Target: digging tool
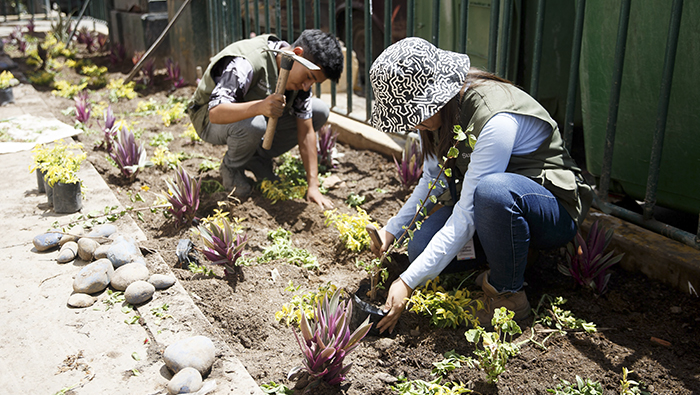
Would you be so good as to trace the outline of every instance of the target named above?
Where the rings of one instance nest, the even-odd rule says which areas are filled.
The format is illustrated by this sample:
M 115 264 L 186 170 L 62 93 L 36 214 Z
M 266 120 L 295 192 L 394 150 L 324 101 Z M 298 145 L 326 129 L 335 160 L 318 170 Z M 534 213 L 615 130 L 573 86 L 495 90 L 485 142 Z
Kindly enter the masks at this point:
M 266 50 L 281 55 L 280 70 L 275 93 L 280 94 L 284 94 L 289 73 L 295 61 L 311 70 L 321 70 L 318 66 L 306 59 L 291 52 L 273 49 Z M 271 147 L 277 125 L 278 117 L 268 119 L 267 128 L 264 136 L 263 147 L 264 149 L 269 150 Z

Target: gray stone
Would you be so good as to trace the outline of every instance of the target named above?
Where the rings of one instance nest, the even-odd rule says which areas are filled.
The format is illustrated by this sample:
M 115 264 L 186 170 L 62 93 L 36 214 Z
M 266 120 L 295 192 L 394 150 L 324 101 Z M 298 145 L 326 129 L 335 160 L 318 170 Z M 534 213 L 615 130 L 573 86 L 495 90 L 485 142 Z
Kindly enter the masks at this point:
M 375 342 L 373 346 L 377 349 L 380 350 L 387 350 L 392 347 L 395 343 L 396 342 L 392 339 L 388 338 L 381 338 Z
M 145 281 L 135 281 L 128 286 L 125 291 L 124 296 L 126 302 L 133 305 L 137 305 L 143 303 L 147 301 L 152 297 L 155 292 L 155 287 L 151 284 Z
M 79 308 L 83 308 L 92 306 L 95 303 L 96 299 L 88 294 L 82 293 L 74 293 L 69 297 L 68 304 L 70 307 Z
M 93 230 L 88 233 L 88 236 L 93 237 L 105 237 L 105 238 L 109 237 L 117 231 L 117 227 L 111 224 L 104 224 L 94 228 Z
M 78 248 L 78 244 L 75 242 L 68 242 L 62 246 L 57 259 L 58 263 L 66 263 L 74 260 L 77 255 Z
M 170 394 L 175 394 L 192 393 L 198 391 L 202 386 L 202 377 L 199 371 L 190 367 L 188 367 L 181 370 L 176 374 L 173 377 L 168 384 L 167 389 Z
M 397 378 L 387 373 L 383 372 L 379 372 L 373 376 L 377 380 L 387 384 L 393 384 L 397 382 L 398 380 Z
M 110 245 L 101 245 L 94 251 L 93 255 L 95 259 L 100 259 L 107 258 L 107 253 L 109 249 Z
M 213 364 L 215 355 L 215 348 L 213 342 L 208 338 L 204 336 L 194 336 L 176 342 L 167 347 L 163 354 L 164 362 L 171 372 L 176 373 L 187 367 L 192 367 L 199 371 L 203 378 L 209 372 Z
M 110 261 L 102 259 L 94 262 L 82 268 L 75 278 L 73 285 L 73 290 L 77 293 L 83 293 L 90 294 L 104 290 L 110 284 L 110 274 L 112 273 L 113 269 Z
M 166 289 L 172 286 L 176 281 L 176 277 L 162 274 L 153 274 L 147 281 L 152 284 L 158 290 Z
M 60 241 L 63 235 L 60 233 L 50 233 L 52 232 L 38 235 L 33 238 L 33 243 L 36 250 L 41 252 L 46 251 L 59 246 Z
M 144 281 L 148 279 L 150 274 L 147 267 L 138 263 L 129 263 L 116 269 L 111 279 L 111 283 L 112 287 L 119 291 L 124 291 L 132 283 L 136 281 Z
M 68 234 L 64 234 L 62 238 L 61 237 L 60 245 L 62 245 L 66 243 L 67 242 L 72 241 L 77 242 L 85 233 L 84 229 L 79 226 L 75 226 L 77 227 L 71 228 L 68 232 Z
M 94 252 L 99 246 L 98 242 L 90 238 L 83 237 L 78 240 L 78 256 L 83 260 L 89 262 L 93 260 Z
M 121 236 L 117 236 L 107 251 L 107 257 L 113 264 L 115 268 L 116 268 L 135 261 L 143 261 L 144 265 L 145 262 L 138 246 L 133 238 Z

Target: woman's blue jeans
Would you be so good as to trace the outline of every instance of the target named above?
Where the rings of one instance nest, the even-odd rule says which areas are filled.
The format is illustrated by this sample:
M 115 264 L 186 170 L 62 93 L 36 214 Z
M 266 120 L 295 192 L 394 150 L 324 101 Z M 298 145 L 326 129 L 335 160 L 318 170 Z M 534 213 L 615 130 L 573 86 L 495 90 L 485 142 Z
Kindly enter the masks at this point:
M 477 185 L 474 198 L 475 241 L 476 259 L 461 261 L 453 260 L 444 272 L 454 272 L 472 268 L 477 264 L 488 263 L 490 268 L 489 283 L 499 292 L 515 292 L 522 289 L 529 248 L 548 249 L 563 246 L 575 236 L 577 229 L 575 222 L 550 191 L 527 177 L 512 173 L 499 173 L 485 176 Z M 409 260 L 413 262 L 424 249 L 435 234 L 442 228 L 452 212 L 453 207 L 442 207 L 425 220 L 408 245 Z

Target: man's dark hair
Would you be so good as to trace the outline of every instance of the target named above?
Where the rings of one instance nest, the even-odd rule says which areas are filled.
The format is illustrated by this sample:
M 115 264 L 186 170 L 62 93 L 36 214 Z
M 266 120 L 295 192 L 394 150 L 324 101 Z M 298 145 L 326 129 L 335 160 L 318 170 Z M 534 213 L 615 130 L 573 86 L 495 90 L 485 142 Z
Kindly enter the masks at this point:
M 300 47 L 304 49 L 304 56 L 320 67 L 327 78 L 337 83 L 343 71 L 343 56 L 339 41 L 332 35 L 316 29 L 307 29 L 302 32 L 293 45 L 295 47 Z

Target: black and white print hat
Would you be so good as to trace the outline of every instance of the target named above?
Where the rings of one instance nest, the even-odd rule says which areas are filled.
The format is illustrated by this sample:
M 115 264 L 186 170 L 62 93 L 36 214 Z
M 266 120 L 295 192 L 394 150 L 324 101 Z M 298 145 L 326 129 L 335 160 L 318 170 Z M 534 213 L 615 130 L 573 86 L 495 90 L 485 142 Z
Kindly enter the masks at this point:
M 466 79 L 471 64 L 468 55 L 439 49 L 424 39 L 409 36 L 385 49 L 373 63 L 370 72 L 370 78 L 375 99 L 371 120 L 373 127 L 387 133 L 393 132 L 404 133 L 434 115 L 460 91 Z

